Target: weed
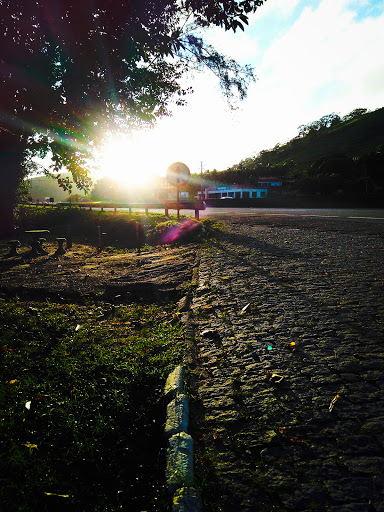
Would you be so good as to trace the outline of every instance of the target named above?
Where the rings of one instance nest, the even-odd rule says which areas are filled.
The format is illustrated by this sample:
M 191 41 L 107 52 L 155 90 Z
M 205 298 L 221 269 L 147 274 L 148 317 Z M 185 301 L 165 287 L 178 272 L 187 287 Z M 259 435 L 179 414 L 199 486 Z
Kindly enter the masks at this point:
M 196 450 L 195 459 L 195 472 L 196 476 L 195 478 L 196 486 L 202 498 L 204 510 L 207 512 L 220 512 L 222 510 L 222 503 L 223 499 L 218 484 L 217 471 L 215 459 L 215 452 L 211 449 L 200 448 Z

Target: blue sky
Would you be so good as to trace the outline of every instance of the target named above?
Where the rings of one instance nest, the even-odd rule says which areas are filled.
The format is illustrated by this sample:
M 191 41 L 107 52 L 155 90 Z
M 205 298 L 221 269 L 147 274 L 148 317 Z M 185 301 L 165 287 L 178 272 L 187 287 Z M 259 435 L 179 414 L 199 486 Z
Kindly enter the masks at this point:
M 265 149 L 269 149 L 296 136 L 298 126 L 314 121 L 327 114 L 334 112 L 344 115 L 356 108 L 364 107 L 373 110 L 384 106 L 384 0 L 268 0 L 252 17 L 246 30 L 235 34 L 212 28 L 206 34 L 207 40 L 220 51 L 234 58 L 242 64 L 252 64 L 258 80 L 250 87 L 247 99 L 240 103 L 237 110 L 231 111 L 220 94 L 216 79 L 210 72 L 200 73 L 187 81 L 195 90 L 187 107 L 175 108 L 172 117 L 161 120 L 151 133 L 137 135 L 134 143 L 128 150 L 133 168 L 139 162 L 144 173 L 164 174 L 168 165 L 175 161 L 184 161 L 192 172 L 200 172 L 200 168 L 222 170 Z M 127 145 L 125 145 L 123 168 L 127 166 Z M 117 174 L 119 166 L 115 160 L 114 166 Z

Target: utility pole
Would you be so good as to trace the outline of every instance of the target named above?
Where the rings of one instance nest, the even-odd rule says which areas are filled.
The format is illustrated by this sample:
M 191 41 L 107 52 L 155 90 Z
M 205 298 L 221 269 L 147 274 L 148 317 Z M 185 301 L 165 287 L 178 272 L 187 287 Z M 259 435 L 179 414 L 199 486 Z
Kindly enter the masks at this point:
M 200 182 L 200 191 L 201 195 L 200 198 L 202 201 L 203 197 L 203 189 L 202 185 L 203 181 L 202 176 L 203 163 L 201 160 L 201 165 Z

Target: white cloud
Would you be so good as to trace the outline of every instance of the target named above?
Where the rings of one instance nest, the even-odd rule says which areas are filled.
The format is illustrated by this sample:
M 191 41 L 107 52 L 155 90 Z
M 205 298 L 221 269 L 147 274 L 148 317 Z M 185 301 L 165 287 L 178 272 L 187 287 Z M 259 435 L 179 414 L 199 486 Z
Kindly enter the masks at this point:
M 382 31 L 384 16 L 367 18 L 357 22 L 348 0 L 323 0 L 317 9 L 304 8 L 300 16 L 285 35 L 273 42 L 264 54 L 259 69 L 259 82 L 253 87 L 244 112 L 244 127 L 252 127 L 261 133 L 261 137 L 254 145 L 255 150 L 264 149 L 259 143 L 268 144 L 264 148 L 271 147 L 278 142 L 284 142 L 297 134 L 296 128 L 301 124 L 313 121 L 324 115 L 335 111 L 344 114 L 358 107 L 376 108 L 384 105 L 384 66 L 379 56 L 384 54 L 384 39 Z
M 251 16 L 251 20 L 254 21 L 255 19 L 262 20 L 269 16 L 280 17 L 287 18 L 294 11 L 296 7 L 300 4 L 301 0 L 266 0 L 262 7 L 257 9 L 256 13 Z

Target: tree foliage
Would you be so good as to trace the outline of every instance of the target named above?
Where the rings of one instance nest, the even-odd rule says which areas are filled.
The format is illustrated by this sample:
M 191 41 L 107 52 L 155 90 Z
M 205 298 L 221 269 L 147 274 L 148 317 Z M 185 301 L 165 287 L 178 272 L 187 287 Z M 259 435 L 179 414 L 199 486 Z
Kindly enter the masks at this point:
M 204 29 L 210 26 L 222 27 L 226 30 L 244 29 L 250 15 L 264 2 L 260 0 L 204 0 L 42 0 L 0 0 L 0 181 L 7 180 L 9 194 L 14 197 L 15 186 L 23 177 L 22 164 L 26 157 L 51 155 L 52 165 L 44 173 L 56 173 L 65 169 L 71 172 L 78 187 L 88 187 L 88 172 L 93 148 L 104 134 L 116 130 L 130 130 L 155 122 L 157 118 L 168 114 L 172 102 L 183 104 L 191 88 L 182 84 L 181 78 L 188 72 L 207 67 L 217 76 L 226 97 L 231 102 L 237 94 L 243 99 L 250 81 L 255 79 L 251 67 L 241 67 L 235 61 L 220 54 L 203 40 Z M 63 187 L 70 187 L 69 182 L 62 182 Z
M 318 120 L 310 123 L 306 125 L 302 125 L 298 127 L 299 133 L 299 137 L 312 136 L 324 132 L 324 130 L 337 125 L 342 121 L 339 115 L 335 113 L 332 113 L 327 115 L 323 116 Z

